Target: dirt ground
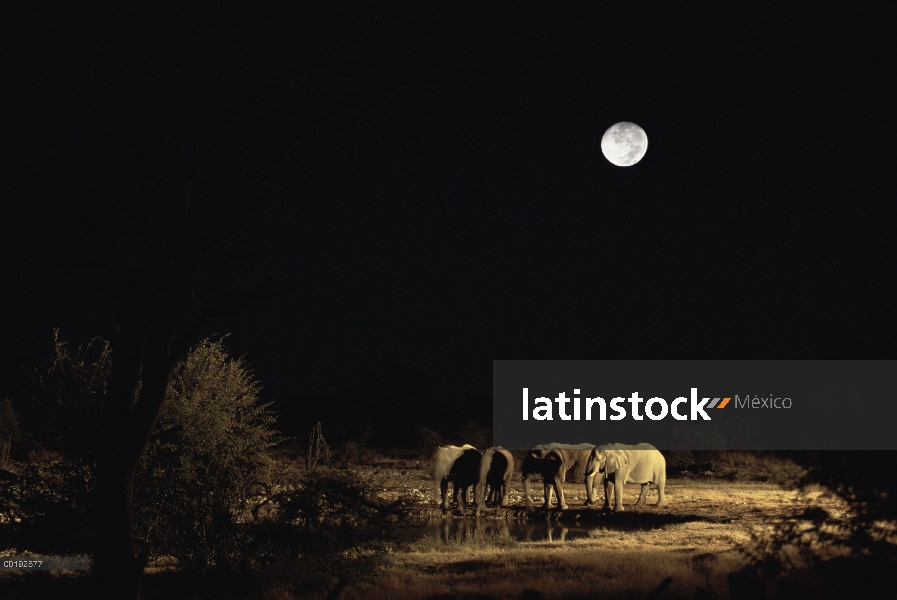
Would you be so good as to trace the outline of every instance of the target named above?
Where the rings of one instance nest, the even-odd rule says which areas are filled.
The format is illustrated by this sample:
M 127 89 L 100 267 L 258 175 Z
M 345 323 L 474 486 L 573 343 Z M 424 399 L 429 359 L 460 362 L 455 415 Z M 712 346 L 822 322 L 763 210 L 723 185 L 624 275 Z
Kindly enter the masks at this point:
M 624 494 L 625 512 L 612 515 L 584 505 L 585 491 L 583 483 L 565 485 L 569 511 L 525 512 L 519 473 L 515 474 L 510 494 L 511 506 L 506 511 L 488 511 L 484 520 L 465 517 L 455 510 L 442 517 L 438 494 L 423 465 L 407 464 L 402 466 L 365 469 L 359 475 L 370 478 L 381 497 L 391 499 L 402 495 L 411 499 L 422 520 L 430 515 L 429 524 L 442 521 L 439 534 L 429 534 L 409 551 L 396 554 L 381 569 L 378 577 L 346 587 L 341 597 L 363 599 L 446 598 L 614 598 L 673 597 L 694 598 L 757 597 L 773 590 L 741 589 L 733 575 L 749 564 L 743 549 L 751 547 L 752 537 L 768 535 L 777 524 L 802 518 L 809 511 L 823 509 L 834 519 L 846 518 L 848 507 L 837 497 L 818 489 L 802 493 L 766 482 L 729 480 L 712 477 L 682 477 L 668 480 L 666 489 L 667 507 L 654 507 L 658 495 L 652 486 L 645 509 L 634 507 L 640 486 L 627 484 Z M 517 531 L 528 526 L 537 529 L 536 541 L 524 541 L 501 545 L 490 543 L 490 534 Z M 802 590 L 813 597 L 825 591 L 812 582 L 804 582 Z M 536 485 L 535 503 L 542 504 L 541 485 Z

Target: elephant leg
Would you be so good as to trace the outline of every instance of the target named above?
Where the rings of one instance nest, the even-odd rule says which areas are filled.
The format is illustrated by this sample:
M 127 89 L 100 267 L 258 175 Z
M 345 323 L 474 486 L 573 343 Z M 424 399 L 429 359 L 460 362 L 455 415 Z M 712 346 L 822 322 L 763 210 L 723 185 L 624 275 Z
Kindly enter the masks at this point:
M 455 490 L 456 492 L 456 498 L 458 502 L 458 506 L 462 515 L 467 513 L 466 509 L 468 502 L 468 486 L 456 486 Z M 460 487 L 460 495 L 458 492 Z
M 530 481 L 529 477 L 523 477 L 524 495 L 524 499 L 527 512 L 531 512 L 532 510 L 530 491 Z
M 486 500 L 486 491 L 481 483 L 474 486 L 474 503 L 476 507 L 477 515 L 478 517 L 480 515 L 480 511 L 485 508 Z
M 462 494 L 467 492 L 460 487 L 457 482 L 454 482 L 454 487 L 453 500 L 454 504 L 461 508 L 462 506 Z
M 657 505 L 660 506 L 666 505 L 667 503 L 665 499 L 665 481 L 661 479 L 657 484 L 658 494 L 658 500 Z
M 639 498 L 636 504 L 637 507 L 646 507 L 647 505 L 646 501 L 647 497 L 647 493 L 649 485 L 649 483 L 643 483 L 640 487 L 640 493 Z
M 558 498 L 558 508 L 561 510 L 566 510 L 569 508 L 565 500 L 564 492 L 563 487 L 563 479 L 559 476 L 554 479 L 554 486 L 556 490 Z
M 443 478 L 440 483 L 441 495 L 441 507 L 444 512 L 448 510 L 448 483 L 449 483 L 447 478 Z
M 622 496 L 626 481 L 628 478 L 628 470 L 620 469 L 615 472 L 615 480 L 620 478 L 620 483 L 615 482 L 614 489 L 615 503 L 614 512 L 620 512 L 624 510 L 623 505 L 623 500 Z
M 543 495 L 544 499 L 543 508 L 545 510 L 549 510 L 551 505 L 552 497 L 552 488 L 550 483 L 544 483 L 543 486 Z
M 604 483 L 604 502 L 602 510 L 611 510 L 611 500 L 613 496 L 614 490 L 614 484 L 610 477 L 605 476 Z
M 509 502 L 507 491 L 507 484 L 502 484 L 499 489 L 500 499 L 499 506 L 504 507 L 508 506 Z

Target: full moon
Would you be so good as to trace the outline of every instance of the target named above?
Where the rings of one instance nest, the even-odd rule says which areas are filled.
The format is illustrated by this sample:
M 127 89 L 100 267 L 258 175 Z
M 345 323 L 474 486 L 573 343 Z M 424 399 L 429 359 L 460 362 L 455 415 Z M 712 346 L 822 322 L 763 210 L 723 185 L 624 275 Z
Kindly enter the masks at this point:
M 601 143 L 601 148 L 604 155 L 612 164 L 623 167 L 633 165 L 641 160 L 646 152 L 648 144 L 647 136 L 644 130 L 636 124 L 629 122 L 621 122 L 613 125 L 604 133 Z

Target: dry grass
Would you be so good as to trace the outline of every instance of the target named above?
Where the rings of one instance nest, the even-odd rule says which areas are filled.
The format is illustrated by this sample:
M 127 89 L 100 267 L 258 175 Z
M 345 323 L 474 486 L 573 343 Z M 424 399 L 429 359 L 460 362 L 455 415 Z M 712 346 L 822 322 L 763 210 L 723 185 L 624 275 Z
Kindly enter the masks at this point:
M 395 600 L 436 596 L 465 598 L 519 598 L 528 590 L 536 590 L 548 598 L 569 598 L 599 594 L 603 597 L 646 597 L 672 574 L 673 578 L 666 595 L 693 597 L 696 589 L 711 587 L 723 596 L 727 595 L 727 575 L 744 563 L 736 553 L 691 555 L 660 550 L 610 550 L 600 541 L 564 544 L 550 543 L 532 543 L 514 551 L 479 549 L 470 549 L 451 552 L 410 553 L 401 556 L 377 578 L 359 584 L 346 590 L 344 597 L 370 600 L 384 598 Z

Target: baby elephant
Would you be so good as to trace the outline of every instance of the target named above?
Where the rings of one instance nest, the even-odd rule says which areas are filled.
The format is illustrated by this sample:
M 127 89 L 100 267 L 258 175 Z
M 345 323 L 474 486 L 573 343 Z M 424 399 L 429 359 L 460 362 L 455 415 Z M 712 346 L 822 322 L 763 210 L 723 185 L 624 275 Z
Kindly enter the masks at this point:
M 605 481 L 605 509 L 610 508 L 610 494 L 614 493 L 615 501 L 614 512 L 623 511 L 622 494 L 625 483 L 641 483 L 641 491 L 636 506 L 645 508 L 648 485 L 652 483 L 657 486 L 659 495 L 657 505 L 661 506 L 666 504 L 665 495 L 666 464 L 663 455 L 651 445 L 645 443 L 634 445 L 616 444 L 596 447 L 591 453 L 586 468 L 586 477 L 601 474 Z

